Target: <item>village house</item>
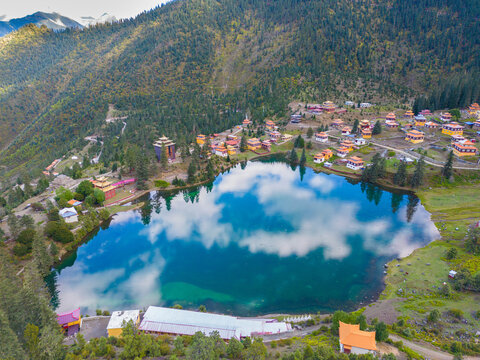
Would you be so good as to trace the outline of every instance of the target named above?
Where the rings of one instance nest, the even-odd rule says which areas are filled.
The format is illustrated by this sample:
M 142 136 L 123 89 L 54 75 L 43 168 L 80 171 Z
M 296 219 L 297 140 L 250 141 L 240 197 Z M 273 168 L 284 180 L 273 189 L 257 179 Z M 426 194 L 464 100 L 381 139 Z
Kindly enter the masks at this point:
M 473 124 L 473 127 L 478 128 L 480 128 L 480 120 L 476 120 Z
M 466 141 L 465 137 L 461 135 L 452 135 L 451 138 L 451 144 L 455 143 L 456 142 L 462 143 Z
M 250 138 L 252 139 L 248 139 L 247 144 L 248 149 L 252 151 L 255 151 L 261 148 L 261 143 L 259 139 L 255 138 Z
M 441 114 L 441 121 L 446 122 L 450 122 L 452 118 L 452 115 L 448 112 L 446 112 Z
M 268 131 L 272 131 L 275 130 L 276 127 L 274 122 L 271 120 L 267 120 L 265 124 L 265 126 Z
M 423 115 L 419 114 L 420 115 L 415 116 L 415 126 L 422 127 L 424 127 L 426 123 L 426 119 Z
M 82 202 L 74 199 L 70 200 L 66 203 L 71 207 L 73 207 L 78 206 L 82 204 Z
M 221 146 L 216 146 L 214 149 L 214 154 L 218 156 L 225 157 L 229 156 L 228 155 L 227 149 L 223 146 L 219 145 Z
M 415 144 L 423 142 L 425 137 L 424 133 L 421 132 L 416 130 L 412 130 L 406 134 L 405 140 Z
M 323 154 L 325 160 L 329 160 L 333 155 L 333 151 L 330 149 L 325 149 L 320 153 Z
M 350 151 L 351 150 L 347 148 L 342 146 L 343 147 L 340 147 L 337 151 L 337 156 L 344 158 L 347 156 Z
M 236 147 L 238 146 L 240 141 L 237 139 L 235 140 L 229 140 L 225 141 L 225 145 L 227 146 Z
M 367 102 L 362 102 L 364 103 L 360 103 L 360 108 L 368 108 L 372 106 L 372 104 Z
M 352 101 L 345 101 L 345 105 L 348 106 L 355 106 L 355 103 Z
M 279 322 L 274 319 L 268 319 L 238 318 L 233 316 L 199 312 L 152 306 L 149 306 L 138 329 L 147 333 L 156 334 L 186 335 L 192 336 L 197 332 L 201 332 L 207 336 L 217 331 L 221 339 L 228 340 L 234 338 L 238 340 L 248 337 L 271 334 L 277 334 L 292 331 L 291 325 L 285 322 Z
M 300 114 L 292 114 L 290 119 L 291 123 L 300 123 L 301 121 L 302 115 Z
M 287 141 L 292 139 L 293 137 L 293 135 L 289 134 L 285 134 L 287 133 L 283 134 L 282 134 L 281 138 L 283 141 Z
M 319 164 L 324 162 L 325 160 L 324 154 L 323 153 L 319 153 L 314 156 L 313 162 Z
M 432 121 L 429 121 L 425 123 L 425 128 L 431 130 L 437 130 L 439 125 L 439 124 L 436 123 Z
M 411 110 L 407 110 L 404 115 L 405 118 L 409 119 L 413 119 L 414 115 L 413 111 Z
M 153 144 L 156 156 L 158 161 L 160 161 L 161 157 L 161 153 L 162 149 L 165 149 L 167 153 L 167 158 L 171 160 L 175 160 L 175 143 L 168 138 L 164 136 L 162 136 L 155 142 Z
M 328 141 L 328 135 L 324 132 L 317 132 L 319 133 L 315 133 L 315 141 L 319 142 L 323 142 L 324 143 Z
M 59 211 L 59 214 L 63 219 L 66 223 L 71 223 L 78 222 L 78 214 L 75 208 L 74 207 L 70 207 L 68 208 L 64 208 Z
M 251 121 L 247 118 L 243 120 L 242 125 L 245 127 L 249 126 L 251 123 Z
M 202 145 L 204 144 L 206 140 L 206 136 L 202 134 L 198 134 L 200 135 L 197 135 L 196 140 L 197 144 Z
M 66 313 L 57 314 L 57 322 L 62 328 L 67 336 L 71 336 L 79 332 L 82 325 L 82 320 L 81 315 L 80 308 Z
M 273 140 L 271 141 L 276 142 L 281 139 L 282 134 L 278 131 L 274 130 L 275 131 L 271 131 L 269 135 L 270 136 L 270 140 Z
M 453 135 L 463 135 L 463 126 L 462 126 L 457 123 L 451 122 L 453 123 L 444 124 L 442 128 L 442 133 L 448 135 L 452 136 Z
M 347 160 L 346 168 L 347 167 L 356 171 L 362 169 L 364 166 L 364 161 L 360 158 L 356 156 L 353 156 Z
M 421 111 L 420 114 L 426 117 L 428 116 L 432 116 L 433 115 L 430 110 L 426 109 L 425 109 Z
M 385 124 L 386 128 L 390 130 L 397 129 L 399 127 L 399 123 L 394 120 L 386 120 Z
M 480 110 L 480 105 L 477 103 L 473 103 L 470 107 L 469 105 L 468 113 L 471 115 L 475 116 Z
M 348 126 L 346 126 L 342 128 L 342 136 L 350 135 L 352 130 L 352 128 Z
M 344 123 L 342 119 L 334 119 L 331 125 L 332 127 L 339 128 L 343 127 Z
M 361 120 L 359 124 L 360 129 L 366 129 L 370 128 L 371 125 L 369 120 L 365 119 L 363 120 Z
M 354 144 L 351 140 L 347 139 L 341 142 L 341 146 L 345 147 L 349 149 L 351 151 L 353 150 Z
M 111 336 L 116 337 L 120 337 L 123 331 L 123 326 L 131 321 L 135 327 L 138 327 L 140 320 L 140 310 L 126 310 L 124 311 L 116 311 L 112 312 L 109 322 L 107 326 L 107 332 L 109 337 Z
M 228 145 L 226 146 L 228 154 L 229 155 L 233 155 L 237 154 L 237 148 L 236 148 L 232 146 Z
M 330 101 L 325 101 L 322 105 L 322 110 L 327 113 L 331 113 L 335 111 L 336 107 L 334 103 Z
M 372 130 L 370 128 L 367 128 L 363 129 L 361 133 L 362 133 L 362 137 L 365 139 L 370 139 L 372 136 Z
M 271 151 L 271 144 L 270 140 L 265 140 L 261 142 L 261 147 L 265 150 L 269 152 Z
M 375 338 L 375 332 L 368 332 L 360 330 L 360 324 L 347 324 L 340 321 L 339 324 L 339 334 L 340 352 L 348 354 L 350 353 L 355 354 L 366 354 L 370 353 L 375 355 L 377 350 Z
M 392 112 L 386 115 L 386 121 L 396 121 L 396 117 L 395 113 Z
M 356 138 L 354 142 L 356 146 L 359 146 L 366 145 L 367 141 L 366 142 L 365 138 Z
M 463 141 L 465 142 L 455 142 L 452 147 L 453 148 L 453 152 L 456 156 L 460 157 L 469 156 L 475 156 L 478 152 L 478 150 L 472 142 L 468 141 Z

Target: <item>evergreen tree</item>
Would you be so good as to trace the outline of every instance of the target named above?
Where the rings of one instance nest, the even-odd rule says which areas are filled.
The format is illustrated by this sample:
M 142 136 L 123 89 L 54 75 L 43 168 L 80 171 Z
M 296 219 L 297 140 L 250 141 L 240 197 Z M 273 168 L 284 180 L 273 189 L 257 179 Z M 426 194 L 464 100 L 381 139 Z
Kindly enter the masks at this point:
M 192 160 L 189 165 L 188 169 L 187 170 L 188 177 L 187 178 L 187 182 L 189 183 L 193 183 L 195 180 L 195 174 L 197 170 L 196 167 L 195 162 L 196 161 Z
M 382 130 L 381 126 L 380 121 L 379 122 L 378 119 L 374 125 L 372 132 L 372 135 L 376 135 L 380 134 Z
M 313 130 L 310 126 L 307 131 L 307 134 L 306 135 L 308 139 L 312 138 L 313 134 Z
M 215 176 L 214 168 L 213 163 L 211 159 L 209 159 L 207 163 L 206 170 L 207 178 L 210 179 L 214 178 Z
M 304 140 L 302 136 L 301 135 L 297 135 L 299 136 L 295 139 L 294 146 L 294 148 L 303 148 L 305 144 L 304 145 Z
M 305 166 L 306 162 L 306 157 L 305 148 L 303 148 L 300 160 L 300 166 Z
M 163 146 L 161 148 L 160 165 L 163 170 L 166 170 L 168 165 L 167 147 Z
M 453 160 L 454 156 L 453 151 L 450 151 L 446 162 L 442 170 L 442 175 L 448 180 L 452 176 L 453 168 Z
M 410 182 L 411 187 L 416 188 L 423 184 L 424 178 L 425 166 L 424 157 L 422 156 L 417 163 L 416 167 Z
M 136 164 L 137 189 L 144 190 L 147 188 L 146 181 L 147 181 L 149 176 L 149 172 L 148 159 L 145 154 L 138 152 L 137 155 L 137 159 Z M 95 194 L 95 189 L 94 192 Z
M 291 165 L 296 165 L 298 162 L 298 156 L 296 152 L 295 148 L 293 148 L 290 153 L 290 160 L 289 158 Z
M 242 136 L 241 138 L 240 145 L 240 152 L 244 153 L 247 149 L 247 141 L 246 136 Z
M 355 119 L 352 129 L 352 134 L 353 134 L 357 133 L 359 124 L 359 120 L 357 119 Z
M 0 359 L 13 359 L 17 360 L 26 359 L 26 355 L 20 344 L 18 339 L 14 332 L 11 328 L 7 317 L 5 313 L 0 308 Z
M 395 174 L 393 178 L 393 183 L 400 186 L 405 186 L 407 178 L 407 165 L 405 161 L 401 161 Z
M 40 235 L 36 235 L 33 241 L 32 248 L 32 252 L 33 258 L 36 263 L 37 267 L 42 275 L 47 275 L 50 269 L 50 267 L 53 263 L 53 259 L 48 250 L 44 240 Z

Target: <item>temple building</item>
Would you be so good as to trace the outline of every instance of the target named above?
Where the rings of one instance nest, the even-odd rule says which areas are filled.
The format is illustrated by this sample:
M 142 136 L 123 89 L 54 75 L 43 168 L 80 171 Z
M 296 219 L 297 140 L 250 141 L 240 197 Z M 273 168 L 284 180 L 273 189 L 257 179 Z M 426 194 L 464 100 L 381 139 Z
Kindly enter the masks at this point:
M 364 166 L 364 162 L 361 158 L 356 156 L 353 156 L 347 160 L 347 162 L 346 166 L 351 169 L 357 171 L 357 170 L 361 170 Z
M 429 121 L 425 123 L 425 128 L 427 129 L 434 130 L 438 129 L 439 124 L 436 123 L 432 121 Z
M 155 151 L 156 156 L 158 161 L 160 161 L 162 148 L 164 148 L 167 152 L 167 158 L 171 160 L 175 160 L 175 143 L 171 140 L 168 138 L 164 136 L 162 136 L 153 144 Z
M 470 115 L 477 115 L 480 110 L 480 105 L 478 103 L 474 103 L 469 107 L 468 111 Z
M 255 138 L 250 138 L 252 139 L 248 139 L 247 144 L 248 149 L 252 151 L 255 151 L 261 148 L 261 143 L 259 139 Z
M 425 137 L 424 133 L 421 132 L 416 130 L 412 130 L 406 134 L 405 140 L 415 144 L 423 142 Z
M 348 148 L 351 152 L 353 149 L 354 144 L 353 141 L 352 141 L 348 139 L 341 141 L 341 146 Z
M 399 127 L 399 123 L 394 120 L 386 120 L 385 125 L 387 129 L 397 129 Z
M 317 132 L 319 133 L 315 133 L 315 140 L 319 142 L 327 142 L 328 140 L 328 135 L 324 132 Z
M 386 115 L 386 121 L 396 121 L 396 117 L 395 113 L 392 112 Z
M 90 180 L 92 184 L 93 184 L 95 188 L 98 188 L 104 192 L 105 196 L 105 200 L 107 200 L 115 196 L 116 194 L 116 187 L 112 186 L 112 182 L 110 181 L 105 177 L 99 177 L 98 179 L 94 180 Z
M 331 113 L 335 111 L 336 107 L 334 103 L 330 101 L 325 101 L 322 105 L 322 110 L 327 113 Z
M 442 133 L 448 135 L 452 136 L 453 135 L 463 135 L 463 126 L 462 126 L 457 123 L 452 123 L 454 122 L 447 124 L 446 124 L 443 125 L 442 129 Z
M 361 120 L 359 124 L 360 129 L 365 129 L 370 128 L 371 125 L 369 120 L 365 119 L 363 120 Z
M 372 129 L 371 131 L 369 127 L 368 129 L 363 129 L 362 132 L 362 136 L 364 139 L 368 139 L 372 137 Z
M 267 130 L 270 131 L 276 130 L 275 129 L 276 127 L 274 122 L 271 120 L 267 120 L 265 124 Z
M 65 335 L 70 336 L 76 334 L 80 329 L 82 325 L 82 320 L 81 315 L 80 308 L 67 313 L 57 314 L 57 323 L 62 327 L 65 332 Z
M 459 157 L 469 156 L 473 156 L 477 155 L 478 151 L 478 150 L 472 142 L 468 141 L 464 141 L 460 142 L 455 142 L 452 146 L 454 154 Z
M 424 127 L 426 123 L 426 119 L 423 115 L 419 114 L 420 115 L 415 116 L 415 126 L 422 127 Z
M 333 127 L 339 128 L 343 127 L 344 123 L 342 119 L 334 119 L 331 125 Z
M 251 123 L 251 121 L 247 118 L 243 120 L 242 125 L 245 126 L 249 126 Z
M 411 110 L 407 110 L 404 115 L 405 117 L 409 119 L 413 119 L 414 115 L 413 111 Z
M 333 155 L 333 151 L 330 149 L 326 149 L 321 152 L 323 155 L 325 160 L 329 160 Z
M 206 136 L 202 134 L 198 134 L 200 135 L 197 135 L 196 140 L 197 144 L 202 145 L 204 144 L 206 140 Z
M 313 162 L 319 164 L 324 162 L 325 160 L 324 154 L 323 153 L 319 153 L 315 155 L 314 158 Z
M 340 147 L 337 151 L 337 156 L 342 157 L 342 158 L 346 157 L 351 150 L 348 149 L 348 148 L 341 146 L 343 147 Z
M 343 136 L 350 135 L 352 130 L 352 128 L 348 126 L 344 126 L 342 129 L 342 134 Z
M 123 326 L 131 321 L 136 328 L 137 328 L 140 322 L 140 310 L 125 310 L 123 311 L 114 311 L 111 315 L 109 322 L 107 326 L 107 332 L 109 337 L 111 336 L 116 337 L 120 337 L 123 331 Z
M 448 112 L 446 112 L 441 114 L 441 120 L 444 122 L 450 122 L 452 118 L 452 115 Z

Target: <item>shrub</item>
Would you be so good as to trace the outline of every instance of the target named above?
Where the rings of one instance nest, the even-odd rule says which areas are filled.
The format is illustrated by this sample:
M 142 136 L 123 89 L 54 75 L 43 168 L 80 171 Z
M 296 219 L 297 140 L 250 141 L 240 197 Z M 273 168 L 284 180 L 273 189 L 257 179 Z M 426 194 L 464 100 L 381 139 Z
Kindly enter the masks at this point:
M 450 309 L 448 313 L 452 316 L 460 320 L 461 319 L 463 318 L 463 311 L 462 311 L 459 309 Z
M 276 341 L 271 341 L 270 346 L 272 349 L 278 348 L 277 347 L 278 345 Z
M 439 319 L 440 315 L 440 312 L 438 310 L 434 310 L 430 312 L 427 318 L 428 321 L 432 323 L 436 323 Z
M 101 316 L 102 314 L 102 310 L 98 309 L 96 309 L 96 314 L 97 316 Z
M 102 315 L 103 313 L 103 316 L 110 316 L 110 312 L 108 310 L 104 310 L 106 311 L 103 311 Z
M 72 242 L 74 239 L 73 233 L 69 229 L 66 224 L 58 221 L 51 221 L 47 223 L 44 231 L 47 236 L 52 238 L 54 241 L 64 243 L 64 244 Z
M 41 203 L 37 202 L 36 202 L 31 204 L 31 208 L 35 211 L 45 211 L 45 208 Z
M 31 248 L 34 238 L 36 235 L 36 234 L 35 230 L 31 229 L 28 229 L 21 231 L 16 240 L 19 243 L 26 245 L 26 246 Z
M 446 259 L 451 260 L 456 258 L 457 254 L 457 249 L 452 247 L 448 249 L 445 255 Z
M 155 180 L 154 183 L 156 187 L 165 188 L 169 186 L 171 184 L 164 180 Z
M 172 182 L 172 185 L 181 187 L 186 186 L 186 184 L 184 180 L 180 179 L 179 180 L 176 176 Z
M 13 249 L 13 253 L 17 256 L 20 257 L 25 255 L 29 253 L 32 250 L 26 245 L 21 243 L 17 243 L 14 247 Z

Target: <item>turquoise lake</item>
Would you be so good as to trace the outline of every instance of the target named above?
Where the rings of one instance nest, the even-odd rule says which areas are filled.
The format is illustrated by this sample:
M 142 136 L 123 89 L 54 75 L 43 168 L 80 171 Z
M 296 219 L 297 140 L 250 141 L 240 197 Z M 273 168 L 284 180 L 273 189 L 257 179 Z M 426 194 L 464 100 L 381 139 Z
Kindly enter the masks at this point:
M 254 315 L 272 313 L 300 313 L 316 311 L 351 310 L 376 298 L 383 288 L 383 265 L 394 258 L 407 255 L 438 237 L 438 233 L 427 212 L 414 195 L 393 193 L 372 185 L 357 183 L 339 176 L 316 173 L 310 169 L 294 169 L 283 162 L 259 162 L 236 167 L 218 177 L 212 184 L 176 194 L 152 193 L 146 197 L 147 204 L 143 209 L 120 213 L 51 273 L 47 280 L 58 311 L 70 310 L 80 306 L 84 313 L 94 314 L 95 309 L 112 310 L 144 308 L 150 305 L 172 306 L 177 303 L 186 308 L 196 308 L 203 303 L 211 311 L 241 315 Z

